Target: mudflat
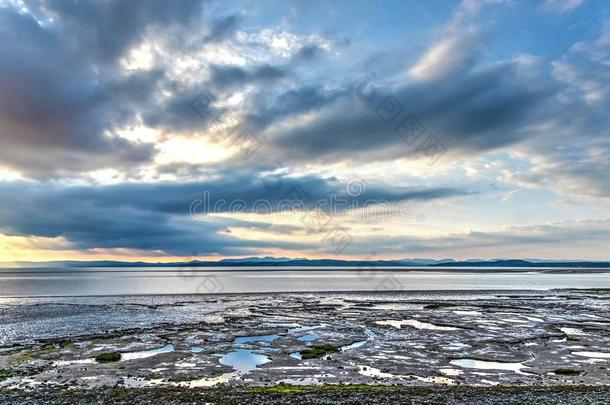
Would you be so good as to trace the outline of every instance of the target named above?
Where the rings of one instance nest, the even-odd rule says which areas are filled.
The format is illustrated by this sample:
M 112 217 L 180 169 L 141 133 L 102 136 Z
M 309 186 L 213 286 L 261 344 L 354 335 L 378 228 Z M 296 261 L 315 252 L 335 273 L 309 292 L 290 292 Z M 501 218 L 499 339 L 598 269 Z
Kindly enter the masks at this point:
M 390 402 L 458 401 L 467 397 L 475 401 L 519 401 L 590 398 L 591 402 L 607 402 L 610 379 L 610 292 L 606 290 L 551 290 L 547 291 L 461 291 L 342 293 L 236 294 L 165 296 L 84 297 L 5 299 L 0 306 L 0 402 L 7 403 L 28 397 L 32 402 L 61 403 L 69 391 L 75 401 L 93 399 L 144 403 L 158 399 L 187 402 L 196 397 L 207 401 L 260 403 L 296 397 L 313 402 L 359 401 L 381 395 Z

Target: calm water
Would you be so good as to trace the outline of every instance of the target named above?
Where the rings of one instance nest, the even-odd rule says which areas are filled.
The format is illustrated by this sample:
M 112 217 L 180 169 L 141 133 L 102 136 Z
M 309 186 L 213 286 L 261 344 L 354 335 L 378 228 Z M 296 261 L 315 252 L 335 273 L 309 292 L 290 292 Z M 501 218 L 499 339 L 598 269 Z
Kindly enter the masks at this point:
M 432 291 L 437 290 L 498 290 L 515 289 L 519 290 L 563 288 L 610 288 L 610 272 L 579 270 L 555 270 L 532 269 L 517 271 L 509 268 L 503 269 L 498 268 L 484 272 L 449 269 L 434 272 L 414 269 L 377 270 L 349 268 L 345 269 L 321 268 L 290 269 L 264 268 L 237 268 L 208 268 L 195 270 L 188 268 L 88 268 L 83 269 L 67 268 L 45 269 L 0 269 L 0 297 L 65 296 L 166 294 L 285 292 L 294 292 L 404 290 Z

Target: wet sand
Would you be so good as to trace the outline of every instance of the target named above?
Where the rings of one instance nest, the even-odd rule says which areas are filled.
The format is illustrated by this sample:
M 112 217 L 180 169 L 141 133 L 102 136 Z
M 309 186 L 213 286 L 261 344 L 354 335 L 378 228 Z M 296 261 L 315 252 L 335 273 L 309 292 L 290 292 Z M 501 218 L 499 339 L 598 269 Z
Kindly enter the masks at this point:
M 0 307 L 0 385 L 2 389 L 30 389 L 60 392 L 68 387 L 90 390 L 122 387 L 135 396 L 136 390 L 178 390 L 184 398 L 193 389 L 205 388 L 237 390 L 300 386 L 317 387 L 316 397 L 322 387 L 346 384 L 443 390 L 453 387 L 487 387 L 488 393 L 502 386 L 559 388 L 569 386 L 599 386 L 602 393 L 610 382 L 610 292 L 606 290 L 553 290 L 549 291 L 317 293 L 125 297 L 34 298 L 3 302 Z M 301 354 L 319 344 L 334 348 L 318 358 L 303 359 Z M 120 362 L 98 363 L 94 359 L 99 353 L 121 352 Z M 258 391 L 256 395 L 280 395 L 271 391 Z

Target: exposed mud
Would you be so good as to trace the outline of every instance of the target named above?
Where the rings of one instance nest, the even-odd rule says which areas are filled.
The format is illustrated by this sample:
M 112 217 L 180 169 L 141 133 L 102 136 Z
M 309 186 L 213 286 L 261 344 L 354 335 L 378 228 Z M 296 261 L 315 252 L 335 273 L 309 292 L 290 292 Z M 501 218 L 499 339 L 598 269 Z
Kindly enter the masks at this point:
M 144 387 L 211 387 L 223 383 L 236 387 L 252 386 L 332 384 L 346 384 L 427 386 L 450 385 L 603 385 L 610 384 L 610 294 L 602 290 L 498 293 L 411 293 L 236 295 L 161 297 L 107 297 L 63 299 L 31 299 L 25 303 L 4 302 L 0 307 L 0 388 L 19 388 L 67 385 L 84 388 L 107 386 Z M 303 360 L 297 354 L 316 345 L 331 345 L 337 349 L 318 358 Z M 102 352 L 121 352 L 120 361 L 99 364 L 93 359 Z

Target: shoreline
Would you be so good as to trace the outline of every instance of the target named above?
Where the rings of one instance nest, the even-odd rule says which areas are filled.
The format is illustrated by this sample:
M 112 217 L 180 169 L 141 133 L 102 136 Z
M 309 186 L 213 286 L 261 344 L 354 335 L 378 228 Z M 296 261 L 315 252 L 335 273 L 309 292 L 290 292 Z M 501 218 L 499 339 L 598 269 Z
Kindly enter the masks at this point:
M 584 287 L 580 288 L 576 287 L 564 288 L 518 289 L 461 289 L 457 290 L 445 289 L 440 289 L 436 290 L 432 289 L 392 290 L 377 290 L 373 289 L 348 291 L 338 290 L 318 291 L 320 290 L 298 291 L 272 291 L 250 292 L 223 292 L 215 293 L 211 292 L 197 293 L 162 293 L 152 294 L 148 293 L 134 294 L 109 294 L 87 295 L 22 295 L 6 296 L 0 295 L 0 304 L 3 299 L 9 300 L 20 299 L 38 299 L 42 300 L 51 299 L 69 299 L 73 298 L 77 299 L 90 298 L 94 299 L 109 298 L 127 298 L 131 297 L 138 298 L 153 297 L 157 298 L 170 297 L 179 297 L 183 298 L 190 297 L 210 298 L 237 297 L 242 296 L 246 297 L 255 296 L 299 295 L 366 295 L 375 294 L 379 296 L 400 294 L 405 295 L 430 295 L 463 294 L 470 295 L 493 294 L 513 295 L 534 294 L 549 292 L 562 292 L 579 291 L 584 292 L 589 291 L 593 292 L 610 293 L 610 288 L 605 287 L 595 288 Z

